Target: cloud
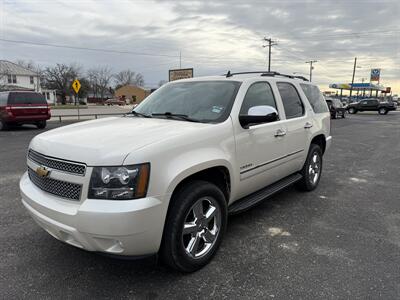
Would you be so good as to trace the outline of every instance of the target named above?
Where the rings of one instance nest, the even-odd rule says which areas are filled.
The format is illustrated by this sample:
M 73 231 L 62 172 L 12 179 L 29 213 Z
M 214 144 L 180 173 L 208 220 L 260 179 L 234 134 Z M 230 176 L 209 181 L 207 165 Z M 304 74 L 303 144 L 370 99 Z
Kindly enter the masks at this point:
M 357 69 L 356 80 L 369 77 L 369 68 L 381 67 L 383 82 L 394 87 L 400 94 L 400 28 L 398 20 L 400 5 L 399 1 L 272 1 L 250 0 L 245 2 L 236 0 L 188 1 L 98 1 L 91 0 L 77 1 L 10 1 L 4 0 L 0 7 L 0 38 L 94 48 L 123 50 L 173 56 L 169 57 L 149 57 L 133 55 L 55 48 L 0 42 L 0 55 L 7 59 L 30 59 L 45 65 L 61 62 L 76 62 L 88 68 L 99 65 L 110 65 L 115 72 L 128 67 L 135 71 L 143 73 L 148 84 L 153 85 L 167 77 L 168 69 L 179 67 L 179 52 L 182 51 L 182 67 L 195 67 L 195 75 L 219 74 L 228 70 L 266 69 L 266 48 L 262 48 L 264 35 L 277 40 L 278 44 L 273 50 L 272 68 L 278 71 L 308 73 L 308 66 L 305 61 L 311 59 L 317 59 L 313 76 L 315 81 L 325 87 L 330 82 L 349 82 L 351 78 L 353 60 L 356 55 L 361 69 Z

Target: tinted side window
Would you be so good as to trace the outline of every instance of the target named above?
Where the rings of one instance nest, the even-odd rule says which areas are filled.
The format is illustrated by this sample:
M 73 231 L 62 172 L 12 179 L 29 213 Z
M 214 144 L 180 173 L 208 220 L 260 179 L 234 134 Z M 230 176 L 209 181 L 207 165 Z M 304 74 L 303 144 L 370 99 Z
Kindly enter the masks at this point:
M 328 112 L 328 109 L 325 103 L 324 98 L 318 87 L 312 85 L 306 84 L 300 84 L 301 87 L 303 91 L 310 103 L 315 113 L 321 113 Z
M 14 93 L 10 93 L 9 100 L 8 104 L 47 104 L 47 102 L 42 94 L 38 93 L 30 92 L 12 92 Z
M 268 82 L 258 82 L 251 85 L 248 89 L 244 99 L 241 107 L 240 114 L 247 115 L 250 108 L 256 106 L 266 105 L 271 106 L 277 110 L 274 96 L 271 88 Z
M 301 100 L 299 95 L 296 89 L 293 85 L 288 83 L 280 82 L 281 83 L 277 83 L 277 86 L 282 99 L 283 105 L 285 110 L 286 118 L 289 119 L 293 118 L 300 117 L 304 114 L 304 107 Z
M 0 93 L 0 106 L 4 106 L 8 104 L 7 103 L 8 93 Z

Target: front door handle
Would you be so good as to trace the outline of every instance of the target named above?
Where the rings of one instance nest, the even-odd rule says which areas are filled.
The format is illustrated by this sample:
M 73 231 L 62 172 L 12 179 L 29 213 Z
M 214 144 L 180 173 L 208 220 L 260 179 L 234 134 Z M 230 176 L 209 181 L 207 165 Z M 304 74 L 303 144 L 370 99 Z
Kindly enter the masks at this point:
M 277 137 L 284 136 L 286 135 L 286 131 L 282 129 L 278 129 L 275 134 L 274 136 Z
M 304 126 L 305 129 L 308 129 L 314 126 L 313 125 L 311 122 L 306 122 Z

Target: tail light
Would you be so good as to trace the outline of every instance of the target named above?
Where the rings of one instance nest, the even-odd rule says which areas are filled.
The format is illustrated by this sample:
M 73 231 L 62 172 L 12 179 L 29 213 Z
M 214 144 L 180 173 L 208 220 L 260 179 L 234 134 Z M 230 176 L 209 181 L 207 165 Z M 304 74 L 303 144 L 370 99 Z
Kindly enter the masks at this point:
M 12 111 L 12 107 L 7 105 L 5 108 L 7 113 L 11 116 L 13 115 Z

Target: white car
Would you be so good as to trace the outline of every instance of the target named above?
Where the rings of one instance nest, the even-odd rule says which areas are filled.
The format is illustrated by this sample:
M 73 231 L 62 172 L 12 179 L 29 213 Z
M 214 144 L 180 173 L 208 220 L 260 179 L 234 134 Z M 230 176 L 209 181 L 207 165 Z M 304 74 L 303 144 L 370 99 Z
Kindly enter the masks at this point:
M 316 188 L 321 176 L 323 155 L 331 143 L 329 110 L 317 86 L 289 75 L 270 73 L 235 74 L 230 72 L 225 76 L 201 77 L 176 81 L 166 84 L 148 97 L 128 115 L 78 123 L 45 132 L 35 137 L 30 144 L 27 157 L 28 170 L 20 181 L 22 202 L 35 221 L 50 234 L 61 241 L 86 250 L 124 256 L 144 256 L 158 253 L 165 264 L 184 272 L 195 271 L 208 263 L 219 247 L 227 225 L 228 215 L 244 211 L 289 185 L 296 184 L 301 189 L 310 191 Z

